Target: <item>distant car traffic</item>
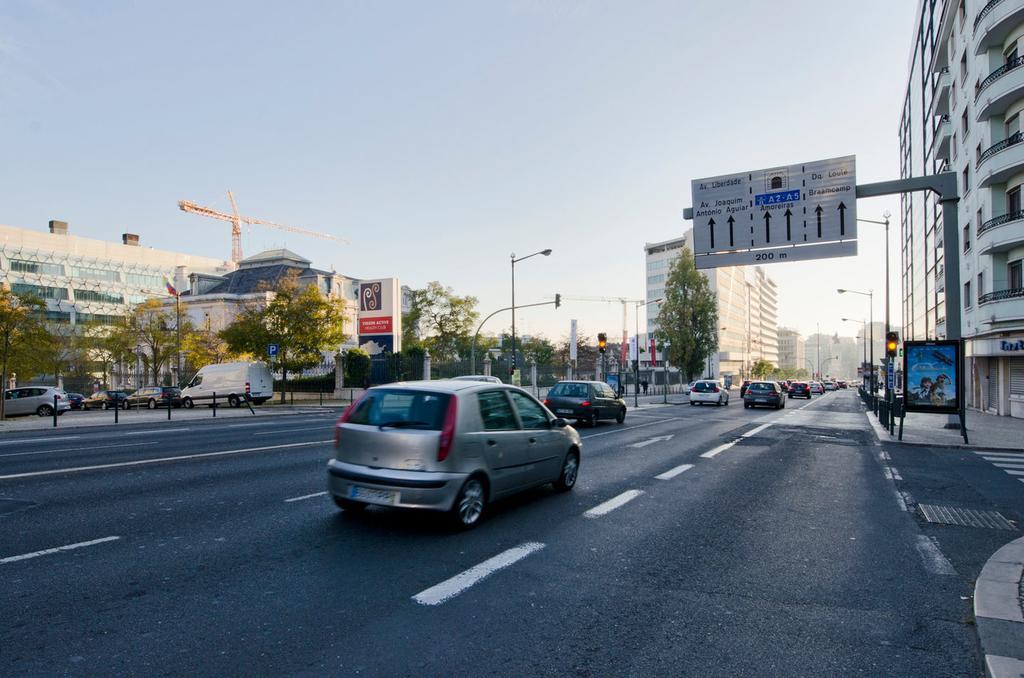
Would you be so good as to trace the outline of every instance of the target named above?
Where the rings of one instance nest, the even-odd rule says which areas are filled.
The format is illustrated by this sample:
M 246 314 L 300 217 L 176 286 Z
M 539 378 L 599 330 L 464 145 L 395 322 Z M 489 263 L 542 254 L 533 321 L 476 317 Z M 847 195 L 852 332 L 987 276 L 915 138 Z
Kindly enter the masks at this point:
M 779 384 L 774 381 L 755 381 L 749 385 L 744 396 L 744 408 L 753 408 L 759 406 L 773 407 L 777 409 L 785 408 L 786 399 Z
M 808 382 L 792 381 L 789 386 L 788 391 L 788 398 L 803 397 L 808 399 L 812 399 L 811 387 Z
M 370 504 L 447 512 L 457 528 L 469 528 L 478 523 L 492 501 L 544 484 L 553 484 L 556 490 L 567 491 L 576 486 L 582 447 L 579 434 L 520 388 L 467 380 L 440 380 L 397 384 L 371 388 L 342 414 L 335 427 L 335 456 L 327 466 L 328 491 L 336 504 L 345 511 L 356 511 Z M 580 384 L 589 390 L 595 382 L 561 382 L 574 388 Z
M 153 386 L 139 389 L 126 397 L 127 407 L 155 409 L 158 407 L 166 407 L 169 400 L 172 407 L 182 407 L 181 390 L 175 387 L 167 387 Z
M 56 414 L 60 415 L 72 408 L 65 393 L 55 387 L 36 386 L 9 389 L 4 392 L 4 416 L 14 416 L 35 414 L 41 417 L 53 416 L 56 396 Z
M 742 399 L 748 387 L 752 382 L 752 381 L 748 379 L 742 381 L 740 388 L 740 396 Z
M 701 380 L 695 382 L 689 393 L 689 403 L 692 407 L 697 404 L 712 403 L 720 406 L 729 404 L 729 395 L 728 391 L 720 387 L 718 382 L 710 380 Z
M 835 381 L 828 381 L 824 383 L 824 391 L 836 391 L 838 387 Z
M 115 390 L 101 390 L 85 398 L 82 404 L 82 410 L 98 409 L 105 410 L 115 407 L 126 408 L 128 395 L 125 391 Z
M 562 381 L 555 384 L 548 392 L 544 404 L 558 416 L 572 419 L 593 426 L 601 419 L 613 419 L 620 424 L 624 422 L 626 414 L 626 404 L 607 383 L 596 381 Z
M 464 381 L 475 381 L 495 383 L 502 383 L 498 377 L 487 375 L 465 375 L 454 377 L 453 380 Z
M 817 394 L 821 394 L 825 393 L 823 385 L 819 382 L 815 381 L 811 381 L 810 386 L 812 393 Z
M 837 385 L 839 389 L 847 389 L 848 387 L 848 382 L 843 380 L 837 381 Z

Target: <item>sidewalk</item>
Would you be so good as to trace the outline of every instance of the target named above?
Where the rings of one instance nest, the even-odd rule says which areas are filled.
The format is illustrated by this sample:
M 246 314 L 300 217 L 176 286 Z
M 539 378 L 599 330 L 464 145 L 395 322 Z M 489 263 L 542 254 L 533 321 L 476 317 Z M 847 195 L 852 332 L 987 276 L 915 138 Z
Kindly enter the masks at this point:
M 894 435 L 890 436 L 874 414 L 868 409 L 867 416 L 879 440 L 883 442 L 901 442 L 906 444 L 966 448 L 979 448 L 1024 450 L 1024 419 L 992 415 L 970 410 L 966 414 L 966 421 L 969 444 L 965 446 L 960 430 L 943 428 L 949 419 L 948 415 L 916 413 L 908 413 L 904 421 L 902 442 L 898 440 L 900 421 L 896 419 Z
M 1004 546 L 989 558 L 977 580 L 975 587 L 974 602 L 975 620 L 984 655 L 986 675 L 995 678 L 1024 675 L 1024 604 L 1022 598 L 1024 571 L 1024 536 Z

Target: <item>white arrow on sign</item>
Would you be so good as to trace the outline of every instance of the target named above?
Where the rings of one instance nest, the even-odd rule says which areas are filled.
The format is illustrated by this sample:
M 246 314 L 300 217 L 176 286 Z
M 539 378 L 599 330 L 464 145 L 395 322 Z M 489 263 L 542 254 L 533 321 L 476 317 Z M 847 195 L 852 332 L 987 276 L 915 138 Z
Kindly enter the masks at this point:
M 668 435 L 658 436 L 653 438 L 635 443 L 627 446 L 633 448 L 642 448 L 648 446 L 657 442 L 667 441 L 673 438 L 673 433 Z

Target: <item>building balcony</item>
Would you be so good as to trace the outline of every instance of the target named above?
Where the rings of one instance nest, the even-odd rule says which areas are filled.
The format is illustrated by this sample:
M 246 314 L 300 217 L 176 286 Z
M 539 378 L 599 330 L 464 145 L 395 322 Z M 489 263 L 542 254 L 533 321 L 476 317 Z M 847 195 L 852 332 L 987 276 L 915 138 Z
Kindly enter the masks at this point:
M 936 79 L 936 86 L 932 102 L 932 108 L 931 112 L 932 116 L 946 115 L 950 113 L 950 98 L 952 78 L 948 67 L 943 67 L 939 72 Z
M 1006 181 L 1013 175 L 1021 171 L 1024 167 L 1024 137 L 1020 131 L 995 144 L 982 153 L 977 164 L 977 173 L 978 185 L 983 188 Z
M 986 252 L 986 248 L 993 237 L 1007 239 L 1007 236 L 1003 235 L 1001 227 L 1010 224 L 1016 225 L 1017 229 L 1012 229 L 1020 232 L 1024 238 L 1024 210 L 1018 212 L 998 216 L 988 220 L 980 225 L 977 230 L 976 235 L 979 245 L 979 253 L 984 254 L 993 251 L 1002 251 L 999 249 L 990 249 Z
M 949 156 L 952 131 L 952 124 L 949 115 L 942 115 L 937 121 L 934 130 L 931 153 L 933 158 L 941 160 L 948 160 Z
M 978 301 L 979 305 L 983 305 L 995 302 L 1010 300 L 1024 299 L 1024 288 L 1015 288 L 990 292 L 981 296 Z
M 994 116 L 1004 114 L 1010 106 L 1024 98 L 1024 63 L 1024 58 L 1017 58 L 994 71 L 980 86 L 978 92 L 980 96 L 976 97 L 976 119 L 981 122 Z
M 990 0 L 976 15 L 973 28 L 975 43 L 975 55 L 982 55 L 991 47 L 1001 47 L 1011 32 L 1024 21 L 1024 5 L 1016 1 Z

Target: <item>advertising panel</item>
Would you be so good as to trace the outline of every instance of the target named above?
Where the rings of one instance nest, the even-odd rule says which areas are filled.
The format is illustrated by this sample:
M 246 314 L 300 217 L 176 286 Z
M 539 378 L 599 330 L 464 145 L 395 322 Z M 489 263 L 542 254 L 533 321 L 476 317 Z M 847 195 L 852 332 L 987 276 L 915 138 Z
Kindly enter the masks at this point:
M 386 278 L 361 282 L 359 286 L 359 303 L 358 328 L 359 346 L 372 356 L 376 356 L 401 350 L 401 298 L 398 278 Z
M 956 414 L 960 411 L 962 404 L 962 343 L 956 340 L 943 341 L 904 341 L 904 362 L 903 369 L 905 410 L 909 412 L 922 412 Z

